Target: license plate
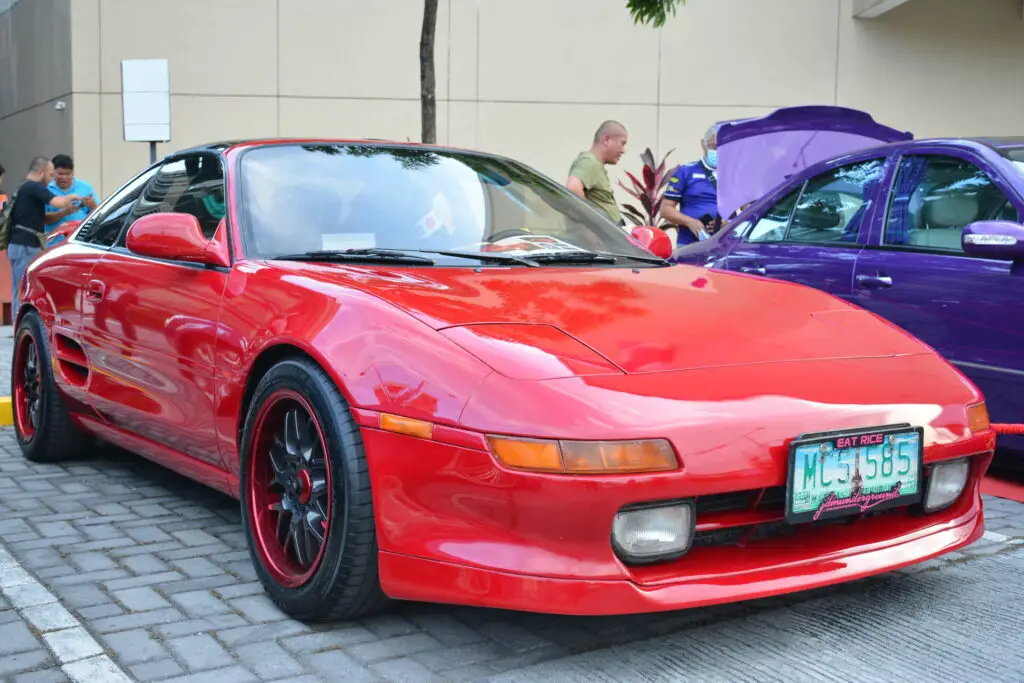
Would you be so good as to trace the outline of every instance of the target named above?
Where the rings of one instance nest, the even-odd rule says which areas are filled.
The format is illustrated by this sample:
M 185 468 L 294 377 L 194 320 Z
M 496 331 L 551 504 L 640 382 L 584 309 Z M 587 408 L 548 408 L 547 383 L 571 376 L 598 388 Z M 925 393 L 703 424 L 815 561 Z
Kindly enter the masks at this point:
M 923 428 L 901 425 L 851 431 L 803 435 L 792 442 L 790 449 L 786 513 L 787 522 L 794 524 L 830 519 L 902 506 L 918 502 L 922 496 L 923 448 Z

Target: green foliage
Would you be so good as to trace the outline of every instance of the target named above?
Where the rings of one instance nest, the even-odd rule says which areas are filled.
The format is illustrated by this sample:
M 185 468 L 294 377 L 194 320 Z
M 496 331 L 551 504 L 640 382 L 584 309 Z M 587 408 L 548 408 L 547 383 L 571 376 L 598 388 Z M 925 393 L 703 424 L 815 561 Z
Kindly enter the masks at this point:
M 674 16 L 678 6 L 685 4 L 685 0 L 627 0 L 627 8 L 630 12 L 635 24 L 650 24 L 657 28 L 663 26 L 669 16 Z

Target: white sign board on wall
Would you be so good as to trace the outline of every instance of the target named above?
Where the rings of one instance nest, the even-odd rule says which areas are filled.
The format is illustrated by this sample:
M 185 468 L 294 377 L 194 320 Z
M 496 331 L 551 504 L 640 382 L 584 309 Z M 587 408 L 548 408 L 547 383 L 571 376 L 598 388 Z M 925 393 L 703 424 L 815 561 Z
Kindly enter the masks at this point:
M 124 132 L 124 140 L 131 142 L 168 142 L 171 138 L 169 64 L 167 59 L 122 60 L 122 89 Z

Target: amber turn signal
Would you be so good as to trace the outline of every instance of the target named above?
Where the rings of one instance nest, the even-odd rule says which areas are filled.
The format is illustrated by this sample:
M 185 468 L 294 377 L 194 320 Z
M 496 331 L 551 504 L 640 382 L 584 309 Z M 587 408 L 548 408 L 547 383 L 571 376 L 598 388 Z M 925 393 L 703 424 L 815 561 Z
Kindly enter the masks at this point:
M 565 469 L 558 443 L 554 441 L 515 439 L 500 437 L 489 437 L 488 440 L 495 455 L 500 462 L 508 468 L 532 471 L 564 473 Z
M 663 440 L 625 441 L 564 441 L 525 439 L 492 436 L 488 439 L 495 456 L 501 464 L 511 469 L 541 472 L 575 474 L 617 474 L 675 471 L 679 463 L 670 444 Z
M 972 432 L 981 432 L 990 429 L 990 420 L 986 402 L 982 402 L 967 407 L 967 412 L 968 426 Z
M 383 413 L 379 417 L 379 426 L 381 430 L 427 439 L 432 439 L 432 425 L 430 422 Z

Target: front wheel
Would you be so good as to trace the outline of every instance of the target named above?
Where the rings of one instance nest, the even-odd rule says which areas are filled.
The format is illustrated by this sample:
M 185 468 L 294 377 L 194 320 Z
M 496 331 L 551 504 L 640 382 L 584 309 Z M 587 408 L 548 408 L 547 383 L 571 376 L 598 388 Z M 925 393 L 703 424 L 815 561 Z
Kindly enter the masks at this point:
M 48 340 L 43 322 L 36 310 L 30 310 L 22 317 L 15 335 L 11 377 L 11 394 L 13 418 L 16 436 L 24 457 L 32 462 L 51 463 L 74 459 L 82 455 L 84 436 L 72 423 L 66 406 L 56 384 Z
M 369 475 L 361 435 L 340 392 L 323 370 L 307 359 L 288 359 L 276 365 L 259 381 L 244 424 L 241 470 L 242 515 L 250 553 L 259 578 L 269 596 L 286 614 L 306 622 L 359 618 L 380 610 L 388 602 L 379 584 L 377 543 Z

